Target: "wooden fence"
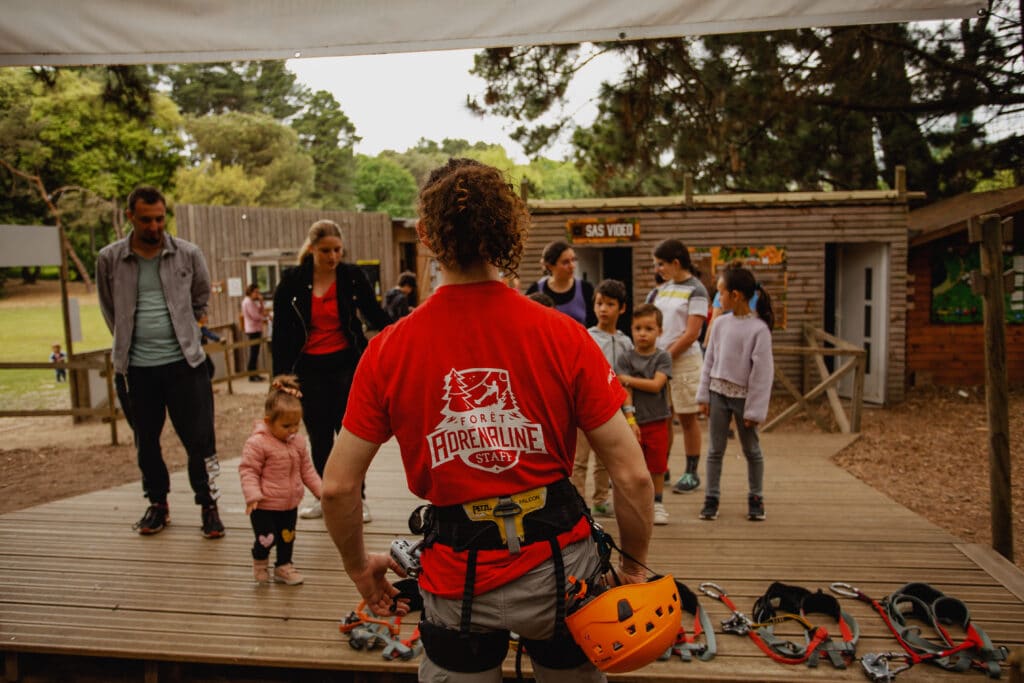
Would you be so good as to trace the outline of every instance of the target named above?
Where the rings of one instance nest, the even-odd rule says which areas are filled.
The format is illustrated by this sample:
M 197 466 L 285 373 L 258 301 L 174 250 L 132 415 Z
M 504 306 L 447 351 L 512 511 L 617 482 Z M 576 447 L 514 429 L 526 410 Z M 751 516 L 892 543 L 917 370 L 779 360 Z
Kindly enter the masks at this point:
M 764 425 L 761 431 L 768 432 L 786 421 L 802 409 L 806 412 L 823 431 L 832 431 L 831 427 L 813 407 L 811 402 L 823 395 L 826 396 L 839 431 L 843 433 L 860 432 L 866 362 L 866 353 L 864 349 L 809 325 L 803 325 L 804 346 L 775 345 L 773 352 L 776 360 L 775 379 L 796 401 L 788 408 Z M 803 394 L 784 373 L 780 371 L 778 360 L 780 356 L 800 356 L 803 360 L 804 388 L 811 385 L 813 374 L 818 374 L 820 381 Z M 839 381 L 853 372 L 853 384 L 850 402 L 850 415 L 847 415 L 837 389 Z M 826 356 L 844 360 L 830 373 L 825 361 Z
M 0 409 L 0 417 L 50 417 L 71 416 L 77 418 L 98 418 L 110 424 L 111 445 L 118 445 L 117 421 L 125 415 L 118 406 L 114 380 L 114 373 L 110 349 L 88 354 L 92 357 L 73 357 L 61 363 L 39 362 L 0 362 L 0 370 L 44 369 L 49 370 L 64 369 L 72 371 L 69 375 L 69 385 L 79 382 L 74 371 L 98 370 L 106 385 L 106 405 L 98 407 L 73 406 L 69 408 L 23 409 Z M 203 347 L 208 355 L 223 354 L 225 372 L 223 376 L 213 378 L 212 383 L 227 383 L 228 393 L 234 393 L 233 380 L 243 377 L 260 374 L 260 370 L 249 371 L 240 363 L 235 362 L 236 350 L 246 350 L 255 345 L 260 345 L 264 354 L 269 353 L 267 337 L 254 340 L 244 339 L 240 341 L 209 343 Z

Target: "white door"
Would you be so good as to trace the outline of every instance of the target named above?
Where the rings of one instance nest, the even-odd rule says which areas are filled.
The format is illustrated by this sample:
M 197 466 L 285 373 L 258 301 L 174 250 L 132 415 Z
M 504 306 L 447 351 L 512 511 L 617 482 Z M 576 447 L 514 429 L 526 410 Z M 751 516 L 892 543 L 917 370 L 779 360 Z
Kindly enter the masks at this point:
M 836 275 L 836 336 L 855 345 L 863 347 L 867 351 L 864 387 L 864 401 L 880 404 L 885 402 L 888 331 L 888 245 L 868 244 L 837 244 Z M 852 393 L 853 377 L 850 373 L 839 384 L 839 395 L 848 398 Z M 834 367 L 839 367 L 843 361 L 839 356 Z

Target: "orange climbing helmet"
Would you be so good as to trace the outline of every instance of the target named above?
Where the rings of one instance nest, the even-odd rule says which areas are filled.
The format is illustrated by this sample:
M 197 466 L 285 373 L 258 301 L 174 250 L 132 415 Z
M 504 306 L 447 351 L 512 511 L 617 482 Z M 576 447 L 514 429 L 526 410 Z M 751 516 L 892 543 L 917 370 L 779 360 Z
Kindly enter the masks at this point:
M 582 582 L 576 582 L 580 590 L 574 597 L 579 605 L 566 616 L 566 624 L 575 641 L 595 666 L 602 671 L 610 673 L 622 673 L 635 670 L 657 659 L 673 645 L 681 625 L 681 611 L 679 594 L 672 574 L 645 583 L 620 585 L 600 592 Z

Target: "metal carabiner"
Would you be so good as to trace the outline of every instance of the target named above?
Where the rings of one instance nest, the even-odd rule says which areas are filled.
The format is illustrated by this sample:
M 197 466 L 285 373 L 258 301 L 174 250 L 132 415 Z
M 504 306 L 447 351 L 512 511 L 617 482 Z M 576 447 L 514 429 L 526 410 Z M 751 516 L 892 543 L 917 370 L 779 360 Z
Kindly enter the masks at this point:
M 835 582 L 830 585 L 830 590 L 843 597 L 854 598 L 860 598 L 863 594 L 859 589 L 848 583 L 840 582 Z
M 726 590 L 714 582 L 706 582 L 699 584 L 699 590 L 704 594 L 714 599 L 720 600 L 727 595 Z
M 906 654 L 893 652 L 866 654 L 861 657 L 861 666 L 869 680 L 875 683 L 894 683 L 896 675 L 911 668 L 911 662 Z M 903 661 L 903 665 L 897 668 L 891 668 L 890 662 L 897 659 Z

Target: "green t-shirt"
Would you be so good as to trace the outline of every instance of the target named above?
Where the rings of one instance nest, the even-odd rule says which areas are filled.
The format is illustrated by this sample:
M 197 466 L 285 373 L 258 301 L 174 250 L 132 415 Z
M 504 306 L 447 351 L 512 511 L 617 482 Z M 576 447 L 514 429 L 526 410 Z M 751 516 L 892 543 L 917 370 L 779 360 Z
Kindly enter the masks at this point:
M 152 259 L 146 259 L 136 255 L 139 271 L 136 308 L 132 343 L 129 354 L 129 365 L 147 367 L 163 365 L 182 360 L 184 356 L 174 330 L 169 311 L 167 307 L 159 275 L 159 267 L 160 255 Z

